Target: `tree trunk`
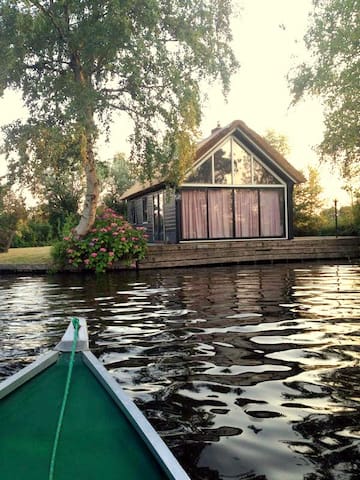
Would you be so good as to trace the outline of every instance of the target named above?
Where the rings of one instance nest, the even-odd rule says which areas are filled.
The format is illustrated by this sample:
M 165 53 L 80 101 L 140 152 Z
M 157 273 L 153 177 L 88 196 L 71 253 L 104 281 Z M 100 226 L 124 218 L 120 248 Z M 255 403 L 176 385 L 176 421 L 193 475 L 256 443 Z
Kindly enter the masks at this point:
M 4 227 L 0 233 L 0 253 L 7 253 L 9 248 L 10 248 L 13 238 L 15 234 L 15 230 L 5 228 Z
M 96 163 L 93 149 L 94 143 L 92 133 L 83 134 L 81 151 L 84 169 L 86 177 L 86 191 L 82 214 L 79 223 L 75 229 L 75 234 L 80 237 L 85 235 L 92 227 L 94 223 L 96 215 L 96 211 L 100 192 L 96 169 Z
M 90 103 L 82 105 L 86 120 L 83 125 L 83 131 L 81 135 L 81 154 L 82 162 L 86 178 L 86 191 L 82 214 L 79 223 L 75 229 L 75 234 L 79 237 L 86 235 L 93 225 L 95 220 L 98 201 L 100 192 L 96 169 L 96 164 L 94 152 L 94 143 L 96 128 L 94 122 L 94 112 Z M 91 76 L 86 75 L 81 63 L 79 52 L 76 51 L 71 54 L 71 60 L 70 64 L 73 72 L 75 81 L 86 90 L 91 84 Z

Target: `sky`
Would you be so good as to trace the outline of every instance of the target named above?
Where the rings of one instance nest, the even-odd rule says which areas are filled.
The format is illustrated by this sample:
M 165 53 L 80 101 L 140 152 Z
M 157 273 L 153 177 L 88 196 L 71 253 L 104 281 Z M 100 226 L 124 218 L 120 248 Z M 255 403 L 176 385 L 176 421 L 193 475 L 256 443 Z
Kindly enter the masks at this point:
M 291 150 L 287 158 L 296 168 L 306 171 L 308 164 L 319 168 L 323 189 L 323 197 L 328 207 L 332 205 L 336 196 L 340 204 L 349 204 L 349 199 L 341 188 L 342 182 L 328 166 L 319 166 L 318 157 L 314 149 L 321 141 L 323 130 L 323 117 L 320 99 L 305 99 L 295 106 L 291 106 L 291 97 L 287 76 L 292 68 L 309 56 L 302 41 L 309 21 L 308 16 L 312 6 L 312 0 L 235 0 L 237 13 L 232 19 L 233 37 L 233 49 L 241 67 L 232 79 L 231 90 L 226 101 L 222 95 L 220 85 L 210 85 L 204 82 L 202 88 L 209 98 L 203 108 L 203 118 L 200 126 L 202 137 L 207 137 L 218 122 L 222 127 L 237 119 L 243 120 L 250 128 L 263 135 L 269 128 L 286 136 Z M 108 144 L 102 139 L 99 151 L 101 159 L 110 159 L 118 151 L 129 153 L 129 146 L 125 140 L 131 131 L 126 118 L 115 117 Z M 27 114 L 19 97 L 15 92 L 7 92 L 0 102 L 0 126 Z M 5 159 L 0 156 L 0 176 L 5 170 Z

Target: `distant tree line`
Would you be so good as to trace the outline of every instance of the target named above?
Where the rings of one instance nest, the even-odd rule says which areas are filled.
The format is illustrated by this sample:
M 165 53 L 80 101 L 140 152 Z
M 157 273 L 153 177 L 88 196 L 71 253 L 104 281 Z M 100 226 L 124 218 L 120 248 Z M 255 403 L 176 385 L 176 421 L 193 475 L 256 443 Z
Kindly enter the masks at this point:
M 341 235 L 358 235 L 360 232 L 360 195 L 355 193 L 352 197 L 352 204 L 347 206 L 338 206 L 338 202 L 334 198 L 334 205 L 324 208 L 324 203 L 321 197 L 322 190 L 318 171 L 313 167 L 308 167 L 306 174 L 307 182 L 295 186 L 294 193 L 294 232 L 295 236 Z

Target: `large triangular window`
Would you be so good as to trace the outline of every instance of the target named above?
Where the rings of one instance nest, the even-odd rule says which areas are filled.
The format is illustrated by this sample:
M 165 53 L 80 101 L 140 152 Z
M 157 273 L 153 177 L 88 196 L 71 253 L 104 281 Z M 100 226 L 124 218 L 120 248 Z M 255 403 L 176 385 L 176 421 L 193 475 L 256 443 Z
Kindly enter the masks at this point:
M 206 184 L 242 186 L 255 185 L 265 185 L 280 184 L 281 182 L 251 154 L 233 138 L 229 138 L 226 142 L 189 174 L 184 183 L 198 184 L 202 185 Z

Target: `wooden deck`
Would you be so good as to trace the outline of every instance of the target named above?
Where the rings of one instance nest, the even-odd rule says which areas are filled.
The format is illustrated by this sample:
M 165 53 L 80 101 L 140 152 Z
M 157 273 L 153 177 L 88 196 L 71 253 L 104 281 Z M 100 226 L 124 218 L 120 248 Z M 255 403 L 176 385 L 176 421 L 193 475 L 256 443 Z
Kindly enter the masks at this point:
M 347 262 L 360 262 L 360 237 L 299 237 L 292 240 L 255 240 L 190 242 L 178 244 L 149 244 L 146 258 L 137 264 L 138 270 L 212 265 L 235 264 L 250 264 L 288 262 L 297 262 L 317 260 L 343 260 Z M 0 264 L 0 273 L 16 273 L 25 272 L 31 274 L 37 273 L 42 274 L 48 272 L 51 268 L 51 264 L 42 263 L 40 264 Z M 122 263 L 114 265 L 113 270 L 126 270 L 135 268 L 126 266 Z M 65 271 L 78 272 L 79 270 L 66 267 Z
M 180 267 L 186 267 L 198 265 L 245 264 L 310 261 L 315 260 L 338 259 L 353 260 L 360 259 L 360 237 L 298 237 L 292 240 L 252 240 L 200 242 L 190 242 L 178 244 L 153 244 L 149 245 L 147 257 L 138 264 L 138 269 L 150 269 Z

